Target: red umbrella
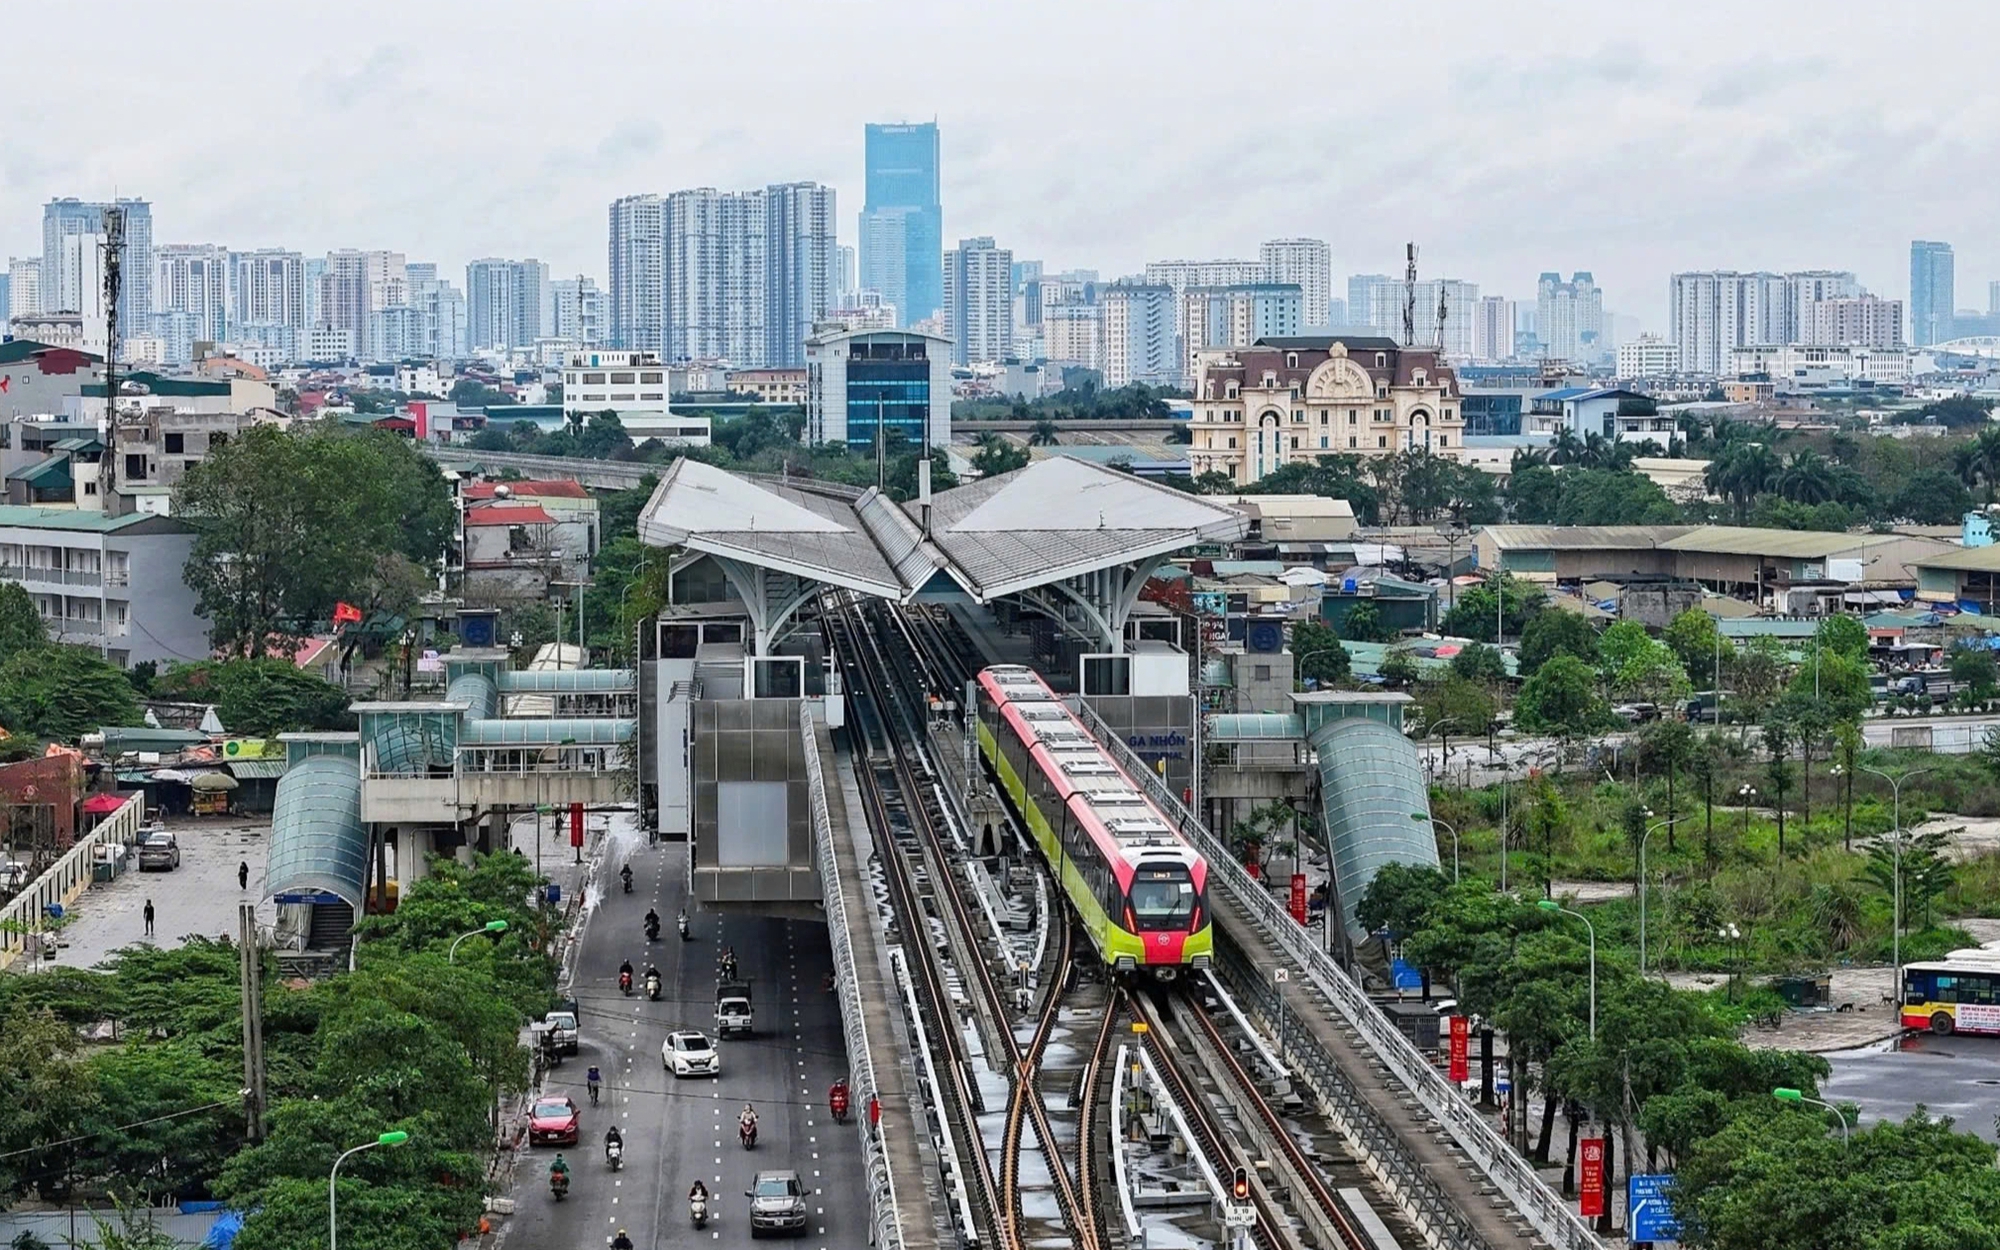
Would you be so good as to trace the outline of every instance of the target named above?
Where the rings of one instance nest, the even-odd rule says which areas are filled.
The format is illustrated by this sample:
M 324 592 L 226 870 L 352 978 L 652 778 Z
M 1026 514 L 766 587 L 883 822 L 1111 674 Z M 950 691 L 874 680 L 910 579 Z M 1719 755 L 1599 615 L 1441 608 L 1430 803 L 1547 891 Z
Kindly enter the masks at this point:
M 97 815 L 107 815 L 117 811 L 124 806 L 131 796 L 101 792 L 90 795 L 83 803 L 83 809 L 86 814 Z

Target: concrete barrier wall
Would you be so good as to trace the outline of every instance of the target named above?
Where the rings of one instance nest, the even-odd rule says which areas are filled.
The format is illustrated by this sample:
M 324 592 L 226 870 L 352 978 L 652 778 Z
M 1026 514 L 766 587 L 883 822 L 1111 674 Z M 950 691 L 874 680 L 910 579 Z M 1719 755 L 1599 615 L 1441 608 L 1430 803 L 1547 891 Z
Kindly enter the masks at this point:
M 136 795 L 81 837 L 59 860 L 0 908 L 0 970 L 8 967 L 30 949 L 31 939 L 55 926 L 46 909 L 51 906 L 66 907 L 89 887 L 98 846 L 121 845 L 128 848 L 137 842 L 144 806 L 142 796 Z

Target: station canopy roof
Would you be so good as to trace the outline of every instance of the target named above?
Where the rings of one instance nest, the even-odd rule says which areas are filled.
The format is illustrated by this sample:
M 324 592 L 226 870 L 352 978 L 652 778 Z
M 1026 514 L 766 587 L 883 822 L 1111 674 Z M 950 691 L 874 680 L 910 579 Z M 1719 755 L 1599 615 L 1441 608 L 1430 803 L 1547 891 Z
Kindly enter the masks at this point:
M 1151 560 L 1199 543 L 1232 541 L 1247 532 L 1247 517 L 1226 505 L 1083 460 L 1060 456 L 937 494 L 931 502 L 929 538 L 923 534 L 923 507 L 917 500 L 897 505 L 873 488 L 856 494 L 844 487 L 748 478 L 684 458 L 669 471 L 640 515 L 639 534 L 649 544 L 686 548 L 905 602 L 942 570 L 977 601 L 994 598 L 1138 561 Z

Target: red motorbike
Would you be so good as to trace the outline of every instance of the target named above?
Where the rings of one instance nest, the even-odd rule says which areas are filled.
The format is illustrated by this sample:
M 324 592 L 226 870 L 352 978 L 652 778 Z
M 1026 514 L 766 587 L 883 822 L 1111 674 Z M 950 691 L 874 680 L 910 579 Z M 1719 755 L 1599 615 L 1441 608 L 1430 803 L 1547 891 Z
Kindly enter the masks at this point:
M 620 971 L 619 982 L 622 993 L 629 996 L 632 991 L 632 973 Z
M 847 1083 L 843 1080 L 835 1082 L 829 1093 L 829 1106 L 832 1117 L 838 1123 L 845 1123 L 850 1109 L 850 1095 Z

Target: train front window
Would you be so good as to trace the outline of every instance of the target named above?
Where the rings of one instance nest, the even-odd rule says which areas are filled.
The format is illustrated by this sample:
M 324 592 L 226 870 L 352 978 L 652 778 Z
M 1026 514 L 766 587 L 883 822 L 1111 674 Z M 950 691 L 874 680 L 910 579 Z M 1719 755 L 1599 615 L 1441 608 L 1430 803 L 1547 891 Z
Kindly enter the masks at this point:
M 1140 931 L 1184 929 L 1188 927 L 1196 909 L 1197 894 L 1187 871 L 1183 866 L 1175 865 L 1167 868 L 1143 868 L 1135 873 L 1130 889 L 1130 907 Z

